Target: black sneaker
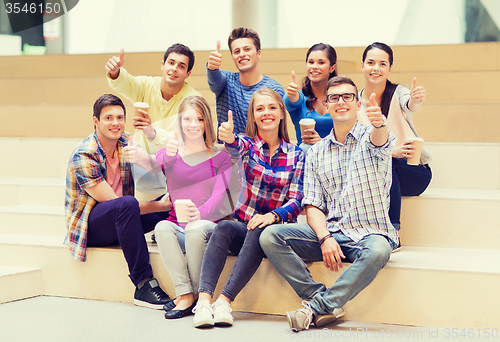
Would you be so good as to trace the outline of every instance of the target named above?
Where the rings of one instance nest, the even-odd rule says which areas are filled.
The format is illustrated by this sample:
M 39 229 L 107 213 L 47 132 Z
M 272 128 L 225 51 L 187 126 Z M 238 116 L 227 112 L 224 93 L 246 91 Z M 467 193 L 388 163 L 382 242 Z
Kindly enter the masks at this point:
M 162 310 L 164 305 L 171 301 L 170 297 L 161 289 L 156 279 L 154 278 L 144 284 L 140 289 L 136 287 L 134 298 L 134 305 L 155 309 Z

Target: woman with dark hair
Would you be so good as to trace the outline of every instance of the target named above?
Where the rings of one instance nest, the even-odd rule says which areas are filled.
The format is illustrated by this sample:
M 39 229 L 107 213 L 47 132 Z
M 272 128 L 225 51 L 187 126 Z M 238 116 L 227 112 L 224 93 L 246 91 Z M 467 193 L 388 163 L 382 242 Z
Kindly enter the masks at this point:
M 268 88 L 263 88 L 253 93 L 248 111 L 246 134 L 235 135 L 232 112 L 228 111 L 228 121 L 221 124 L 219 128 L 219 139 L 223 141 L 228 152 L 235 159 L 241 158 L 240 179 L 242 185 L 237 205 L 232 214 L 233 220 L 220 221 L 215 228 L 203 257 L 199 290 L 199 300 L 195 308 L 194 327 L 205 328 L 217 325 L 230 326 L 233 322 L 230 305 L 238 294 L 253 276 L 265 255 L 259 243 L 260 234 L 267 226 L 277 223 L 294 222 L 300 212 L 303 195 L 304 154 L 301 149 L 290 143 L 287 130 L 286 110 L 281 96 L 275 91 Z M 229 252 L 238 255 L 227 283 L 216 301 L 211 306 L 210 302 Z
M 428 162 L 432 159 L 429 153 L 423 148 L 420 163 L 416 166 L 407 164 L 407 160 L 414 153 L 415 147 L 412 138 L 419 137 L 413 122 L 412 113 L 419 111 L 426 98 L 426 93 L 424 87 L 416 85 L 416 78 L 414 78 L 410 89 L 398 84 L 394 84 L 387 79 L 391 71 L 393 62 L 393 51 L 387 44 L 376 42 L 367 47 L 363 52 L 362 65 L 365 81 L 365 88 L 360 90 L 359 95 L 362 105 L 358 115 L 358 120 L 364 124 L 368 123 L 366 113 L 367 104 L 372 93 L 376 93 L 376 100 L 380 105 L 382 112 L 386 118 L 387 125 L 390 131 L 394 133 L 397 139 L 396 146 L 392 152 L 393 176 L 393 181 L 390 194 L 391 198 L 389 214 L 392 223 L 398 231 L 400 226 L 401 196 L 418 196 L 426 189 L 432 178 L 432 174 Z
M 329 134 L 333 127 L 333 123 L 330 115 L 326 115 L 326 84 L 330 78 L 337 75 L 336 65 L 337 57 L 335 49 L 327 44 L 320 43 L 312 46 L 308 51 L 306 55 L 306 76 L 303 81 L 302 89 L 298 91 L 298 87 L 295 74 L 292 70 L 292 81 L 288 86 L 284 99 L 286 107 L 289 112 L 294 125 L 299 146 L 307 153 L 308 148 Z M 305 118 L 315 119 L 316 123 L 315 129 L 307 130 L 307 134 L 302 137 L 299 121 Z

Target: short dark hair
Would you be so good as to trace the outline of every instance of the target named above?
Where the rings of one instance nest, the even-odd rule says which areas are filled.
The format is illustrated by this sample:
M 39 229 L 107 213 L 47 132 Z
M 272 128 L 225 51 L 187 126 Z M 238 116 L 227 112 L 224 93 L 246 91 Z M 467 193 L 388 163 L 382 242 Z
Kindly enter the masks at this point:
M 94 104 L 93 109 L 93 116 L 100 120 L 100 115 L 103 108 L 109 106 L 119 106 L 123 108 L 124 114 L 125 116 L 126 112 L 126 109 L 121 99 L 118 97 L 112 94 L 104 94 L 98 98 Z
M 170 53 L 176 53 L 187 56 L 189 60 L 188 69 L 188 73 L 193 67 L 195 62 L 195 58 L 194 54 L 189 47 L 179 43 L 176 43 L 168 48 L 165 53 L 164 56 L 164 64 Z
M 343 76 L 336 76 L 334 77 L 329 79 L 327 85 L 327 91 L 328 93 L 329 88 L 343 84 L 349 84 L 353 86 L 355 90 L 356 99 L 357 101 L 359 100 L 358 95 L 358 89 L 354 82 L 349 77 Z
M 362 56 L 362 60 L 363 64 L 366 59 L 367 52 L 371 50 L 376 48 L 384 51 L 388 54 L 390 66 L 392 66 L 393 62 L 393 52 L 392 50 L 387 44 L 379 42 L 374 42 L 365 48 L 365 49 Z
M 240 27 L 241 28 L 237 28 L 233 29 L 228 39 L 228 43 L 229 49 L 232 52 L 231 46 L 232 42 L 238 39 L 245 38 L 249 38 L 253 39 L 254 43 L 255 46 L 257 51 L 261 50 L 261 45 L 259 36 L 257 32 L 252 29 L 248 28 Z

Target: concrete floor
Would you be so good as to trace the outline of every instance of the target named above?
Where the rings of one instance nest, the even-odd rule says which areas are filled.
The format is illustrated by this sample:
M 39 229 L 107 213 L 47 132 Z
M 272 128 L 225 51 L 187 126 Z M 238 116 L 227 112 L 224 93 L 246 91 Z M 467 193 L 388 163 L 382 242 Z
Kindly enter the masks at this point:
M 33 341 L 39 342 L 48 341 L 52 342 L 63 341 L 163 341 L 219 341 L 271 341 L 275 342 L 296 340 L 369 341 L 391 340 L 398 341 L 437 341 L 446 340 L 447 330 L 443 329 L 378 324 L 348 321 L 340 321 L 320 330 L 313 328 L 300 333 L 290 333 L 285 316 L 264 315 L 234 312 L 235 321 L 233 327 L 203 330 L 195 329 L 192 324 L 192 316 L 177 320 L 168 321 L 163 318 L 162 311 L 141 308 L 129 303 L 122 303 L 42 296 L 0 305 L 0 342 Z M 461 341 L 460 337 L 452 341 Z M 463 340 L 472 341 L 471 337 Z

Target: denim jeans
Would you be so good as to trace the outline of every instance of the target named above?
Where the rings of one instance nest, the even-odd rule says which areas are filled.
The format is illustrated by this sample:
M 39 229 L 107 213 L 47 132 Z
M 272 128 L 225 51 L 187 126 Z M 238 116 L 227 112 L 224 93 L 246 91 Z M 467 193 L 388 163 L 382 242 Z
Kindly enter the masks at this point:
M 177 296 L 192 293 L 197 294 L 200 280 L 201 265 L 205 249 L 216 224 L 210 221 L 204 220 L 199 220 L 188 223 L 184 229 L 169 221 L 165 220 L 158 223 L 155 229 L 156 239 L 159 249 L 161 258 L 173 282 Z
M 248 231 L 246 223 L 225 220 L 218 223 L 211 237 L 204 255 L 202 265 L 199 292 L 204 292 L 213 296 L 218 280 L 226 262 L 228 251 L 238 255 L 226 285 L 221 293 L 232 301 L 248 282 L 259 267 L 264 255 L 259 243 L 259 238 L 263 230 L 258 228 Z
M 129 268 L 129 277 L 135 285 L 139 284 L 142 280 L 153 277 L 152 269 L 149 262 L 149 254 L 144 234 L 154 229 L 157 222 L 167 217 L 168 213 L 156 213 L 141 215 L 138 202 L 133 196 L 124 196 L 114 199 L 96 204 L 90 213 L 88 221 L 87 242 L 87 247 L 103 247 L 113 245 L 120 245 Z
M 292 287 L 301 299 L 308 300 L 315 315 L 329 314 L 336 308 L 342 307 L 373 281 L 380 269 L 384 267 L 389 259 L 394 243 L 384 236 L 380 235 L 368 235 L 356 243 L 340 232 L 333 233 L 333 236 L 340 246 L 348 262 L 353 263 L 340 276 L 332 287 L 326 288 L 324 284 L 315 282 L 312 277 L 304 261 L 323 261 L 321 248 L 315 232 L 306 224 L 271 225 L 261 234 L 260 243 L 267 257 L 276 269 Z
M 398 231 L 400 227 L 401 201 L 401 196 L 417 196 L 424 192 L 431 180 L 432 174 L 430 167 L 427 165 L 408 165 L 406 160 L 401 158 L 392 158 L 392 183 L 390 191 L 390 204 L 389 215 L 391 222 Z

